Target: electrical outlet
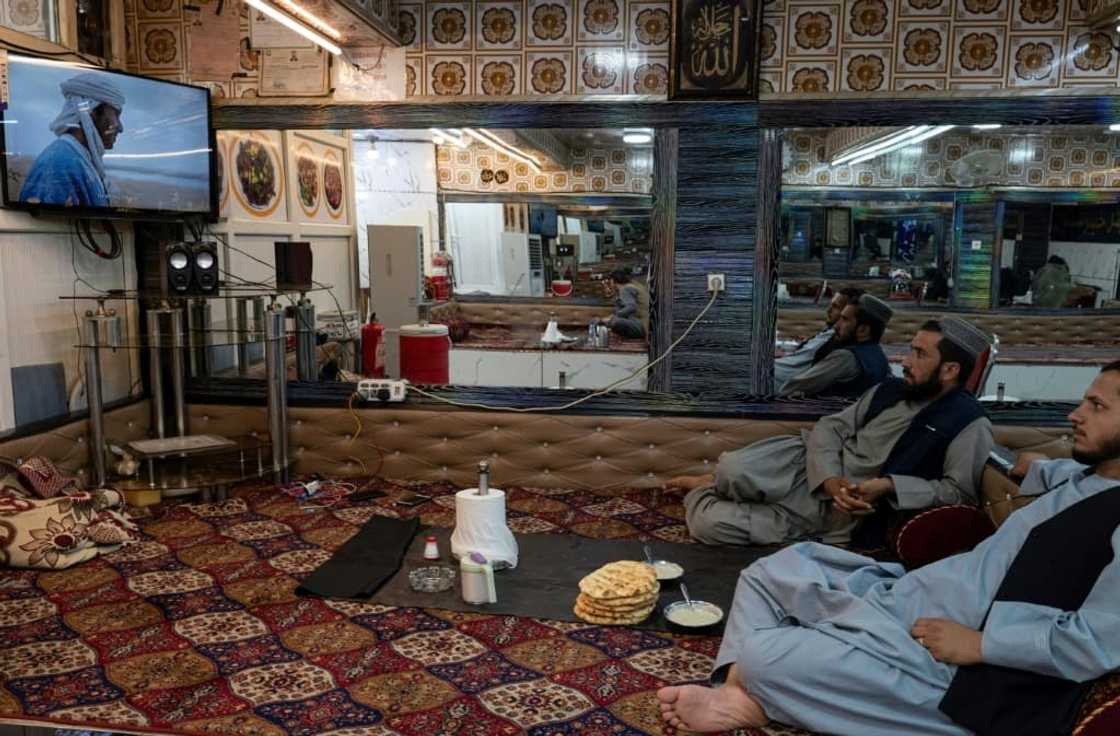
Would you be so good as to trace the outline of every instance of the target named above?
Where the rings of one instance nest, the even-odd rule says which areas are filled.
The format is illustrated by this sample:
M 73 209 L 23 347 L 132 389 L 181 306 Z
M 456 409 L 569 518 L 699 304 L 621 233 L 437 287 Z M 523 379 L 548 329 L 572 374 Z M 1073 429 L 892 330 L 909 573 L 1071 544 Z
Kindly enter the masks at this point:
M 707 274 L 707 291 L 712 292 L 723 292 L 725 289 L 725 283 L 724 274 Z

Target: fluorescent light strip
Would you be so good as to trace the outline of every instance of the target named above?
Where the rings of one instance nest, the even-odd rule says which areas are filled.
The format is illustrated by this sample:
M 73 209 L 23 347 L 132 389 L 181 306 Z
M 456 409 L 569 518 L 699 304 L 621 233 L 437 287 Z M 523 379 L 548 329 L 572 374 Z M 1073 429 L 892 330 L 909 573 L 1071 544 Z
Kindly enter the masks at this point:
M 916 135 L 904 140 L 898 142 L 894 145 L 886 149 L 872 152 L 868 152 L 848 162 L 849 165 L 854 165 L 872 159 L 889 152 L 920 143 L 950 130 L 956 126 L 950 125 L 945 125 L 936 127 L 922 126 L 929 128 Z
M 124 154 L 106 153 L 103 158 L 124 159 L 145 159 L 175 157 L 200 154 L 210 154 L 211 148 L 200 148 L 196 149 L 184 150 L 161 153 L 137 154 Z
M 470 128 L 463 128 L 462 131 L 466 134 L 482 143 L 502 152 L 506 153 L 516 160 L 526 164 L 537 174 L 541 173 L 541 169 L 539 164 L 536 160 L 501 140 L 482 131 Z
M 462 133 L 458 131 L 454 132 L 450 129 L 430 128 L 430 132 L 435 136 L 439 136 L 446 142 L 459 148 L 466 148 L 467 142 L 463 137 Z
M 930 126 L 909 126 L 869 144 L 850 150 L 829 162 L 831 166 L 841 165 L 849 162 L 855 158 L 873 150 L 881 150 L 897 142 L 927 129 Z
M 306 10 L 290 0 L 274 0 L 286 10 L 299 18 L 299 19 L 325 34 L 336 41 L 341 41 L 343 37 L 342 33 L 312 13 Z
M 334 55 L 341 55 L 341 49 L 336 45 L 308 27 L 300 23 L 291 16 L 274 7 L 264 0 L 244 0 L 251 6 L 257 9 L 272 19 L 311 41 Z

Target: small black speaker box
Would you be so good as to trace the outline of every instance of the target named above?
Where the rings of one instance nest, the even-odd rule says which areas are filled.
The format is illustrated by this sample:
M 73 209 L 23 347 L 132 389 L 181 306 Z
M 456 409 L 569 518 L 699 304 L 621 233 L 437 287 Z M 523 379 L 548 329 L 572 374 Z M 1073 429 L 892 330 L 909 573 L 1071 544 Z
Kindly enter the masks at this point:
M 290 242 L 286 241 L 278 241 L 274 243 L 276 263 L 276 279 L 278 289 L 286 291 L 309 291 L 312 287 L 313 258 L 310 243 L 305 241 Z
M 186 242 L 165 242 L 145 246 L 143 252 L 143 289 L 148 297 L 167 298 L 216 295 L 220 283 L 217 247 L 215 243 L 209 242 L 190 243 Z
M 193 285 L 196 293 L 200 294 L 211 295 L 216 293 L 219 285 L 219 274 L 217 244 L 213 242 L 196 242 L 192 246 Z

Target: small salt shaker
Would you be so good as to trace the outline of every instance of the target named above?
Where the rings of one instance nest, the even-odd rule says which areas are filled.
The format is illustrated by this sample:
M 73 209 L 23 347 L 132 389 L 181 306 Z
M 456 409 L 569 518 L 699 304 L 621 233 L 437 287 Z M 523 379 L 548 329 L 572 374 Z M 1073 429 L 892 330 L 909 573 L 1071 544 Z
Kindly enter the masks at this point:
M 424 560 L 440 560 L 440 555 L 437 539 L 435 536 L 427 536 L 424 553 Z

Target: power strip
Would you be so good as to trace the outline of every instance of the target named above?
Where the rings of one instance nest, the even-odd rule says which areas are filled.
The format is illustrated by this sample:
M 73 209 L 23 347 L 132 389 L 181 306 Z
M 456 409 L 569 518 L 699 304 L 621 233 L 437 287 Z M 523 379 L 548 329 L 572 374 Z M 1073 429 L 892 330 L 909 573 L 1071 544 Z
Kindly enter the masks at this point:
M 357 386 L 357 394 L 367 401 L 396 402 L 404 402 L 406 398 L 408 381 L 404 380 L 382 379 L 362 379 Z

